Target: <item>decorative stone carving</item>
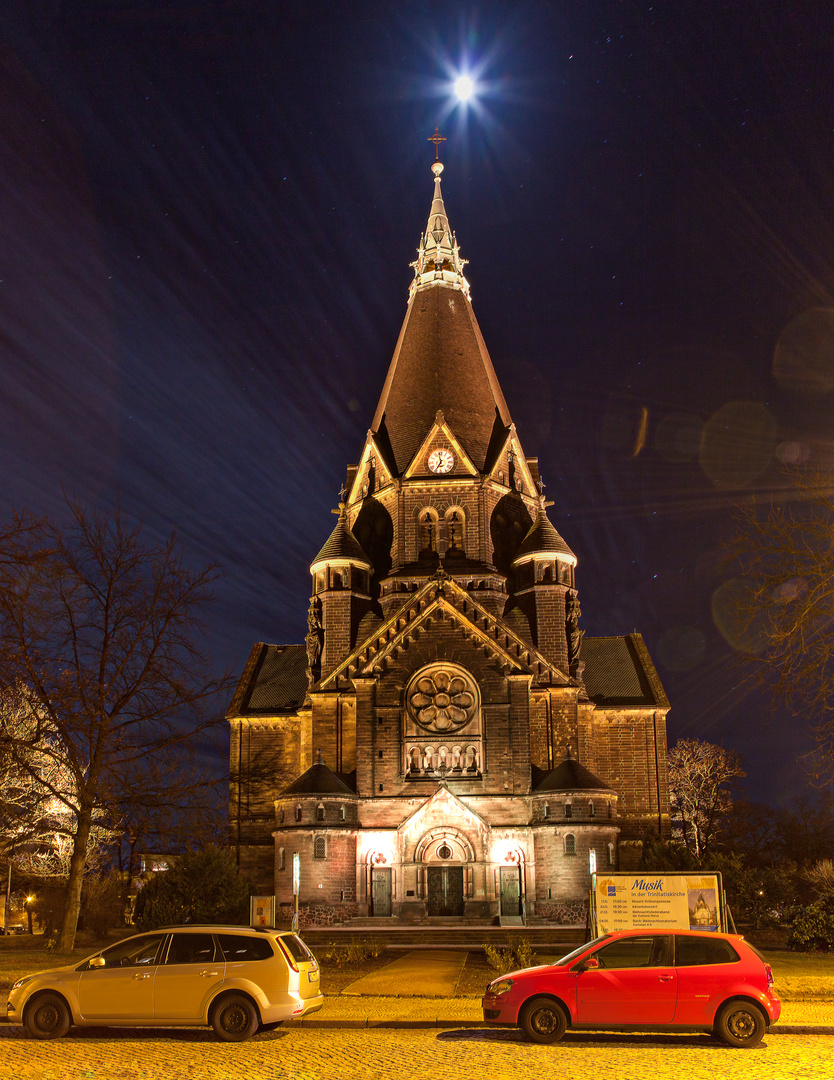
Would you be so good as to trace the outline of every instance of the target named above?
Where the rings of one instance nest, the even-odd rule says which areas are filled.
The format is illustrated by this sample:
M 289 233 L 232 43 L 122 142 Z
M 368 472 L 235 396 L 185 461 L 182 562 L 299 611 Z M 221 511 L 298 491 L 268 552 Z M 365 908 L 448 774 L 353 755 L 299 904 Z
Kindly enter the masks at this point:
M 449 732 L 461 729 L 473 718 L 477 710 L 478 694 L 474 680 L 464 670 L 441 664 L 436 664 L 419 672 L 408 686 L 406 693 L 406 705 L 410 717 L 417 725 L 427 731 L 438 732 Z

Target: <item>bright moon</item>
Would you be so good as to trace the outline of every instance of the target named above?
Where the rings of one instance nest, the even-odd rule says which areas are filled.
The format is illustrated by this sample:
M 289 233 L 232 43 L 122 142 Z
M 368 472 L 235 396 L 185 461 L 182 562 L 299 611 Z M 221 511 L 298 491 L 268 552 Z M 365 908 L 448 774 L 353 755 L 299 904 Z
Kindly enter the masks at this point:
M 474 85 L 472 79 L 467 75 L 460 75 L 454 83 L 454 89 L 456 94 L 460 100 L 464 101 L 471 97 L 474 90 Z

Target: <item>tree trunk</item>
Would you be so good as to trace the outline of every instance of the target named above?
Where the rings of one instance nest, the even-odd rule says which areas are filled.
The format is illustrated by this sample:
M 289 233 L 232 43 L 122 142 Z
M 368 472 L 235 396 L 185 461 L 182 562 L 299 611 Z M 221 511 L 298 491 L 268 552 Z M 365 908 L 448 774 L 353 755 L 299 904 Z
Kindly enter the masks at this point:
M 87 847 L 91 828 L 92 808 L 82 807 L 79 812 L 65 895 L 65 901 L 61 928 L 56 946 L 56 953 L 67 954 L 72 953 L 80 912 L 81 893 L 86 862 Z

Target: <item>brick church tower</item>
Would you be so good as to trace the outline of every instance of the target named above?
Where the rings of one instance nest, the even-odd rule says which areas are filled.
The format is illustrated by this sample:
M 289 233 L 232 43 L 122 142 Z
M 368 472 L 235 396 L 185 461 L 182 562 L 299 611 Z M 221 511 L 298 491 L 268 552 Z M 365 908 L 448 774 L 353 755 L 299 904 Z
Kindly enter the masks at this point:
M 305 645 L 254 645 L 227 715 L 231 726 L 231 843 L 241 867 L 260 891 L 275 892 L 279 908 L 292 902 L 292 854 L 300 853 L 302 923 L 341 922 L 357 915 L 420 920 L 440 917 L 576 920 L 588 894 L 590 851 L 599 870 L 633 866 L 645 834 L 669 831 L 665 719 L 669 704 L 640 635 L 587 638 L 580 629 L 575 555 L 548 518 L 536 458 L 525 455 L 473 311 L 463 261 L 441 197 L 442 163 L 435 161 L 431 210 L 413 268 L 407 312 L 359 463 L 350 467 L 334 530 L 311 563 L 312 586 Z

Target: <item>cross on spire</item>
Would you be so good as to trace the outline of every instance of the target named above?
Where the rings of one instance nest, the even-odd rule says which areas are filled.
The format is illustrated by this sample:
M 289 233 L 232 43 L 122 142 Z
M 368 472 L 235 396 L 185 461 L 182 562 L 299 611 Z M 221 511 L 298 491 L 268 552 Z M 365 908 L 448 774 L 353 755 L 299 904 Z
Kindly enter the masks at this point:
M 446 141 L 446 137 L 439 135 L 439 127 L 436 126 L 434 135 L 428 137 L 427 141 L 432 141 L 435 145 L 436 154 L 435 161 L 439 161 L 439 144 L 444 141 Z

